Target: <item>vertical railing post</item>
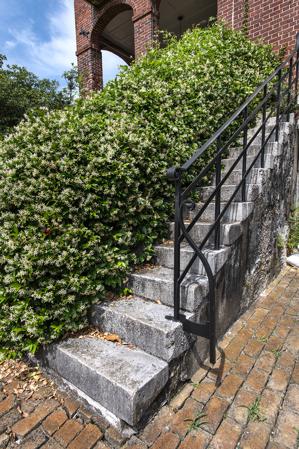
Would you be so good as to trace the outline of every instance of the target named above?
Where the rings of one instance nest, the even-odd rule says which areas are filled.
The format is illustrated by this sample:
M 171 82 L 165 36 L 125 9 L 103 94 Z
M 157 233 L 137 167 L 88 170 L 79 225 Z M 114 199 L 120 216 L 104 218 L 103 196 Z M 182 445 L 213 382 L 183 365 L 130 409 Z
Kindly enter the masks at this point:
M 242 186 L 242 202 L 246 202 L 246 179 L 245 177 L 247 169 L 247 152 L 248 132 L 248 124 L 245 125 L 243 136 L 243 149 L 242 170 L 242 177 L 243 181 Z M 243 116 L 244 124 L 247 120 L 248 116 L 248 107 L 246 106 L 243 112 Z
M 277 93 L 277 97 L 276 116 L 276 125 L 275 140 L 277 143 L 279 139 L 280 121 L 280 109 L 281 91 L 281 86 L 282 70 L 280 69 L 278 73 Z
M 262 122 L 263 120 L 262 129 L 262 135 L 261 154 L 261 168 L 264 168 L 265 164 L 265 146 L 266 132 L 266 128 L 267 108 L 267 102 L 268 101 L 264 102 L 262 111 Z M 263 101 L 265 101 L 266 98 L 268 93 L 268 85 L 266 84 L 264 88 L 263 95 Z
M 216 169 L 215 182 L 216 186 L 215 207 L 215 222 L 216 222 L 220 214 L 221 208 L 221 185 L 218 190 L 217 187 L 221 181 L 221 154 L 217 154 L 220 152 L 221 148 L 221 137 L 218 137 L 217 141 L 216 154 Z M 215 228 L 215 250 L 219 250 L 220 248 L 221 230 L 221 224 L 219 223 L 218 222 Z
M 213 286 L 209 293 L 209 327 L 210 349 L 210 362 L 213 364 L 217 363 L 216 362 L 216 355 L 217 333 L 217 319 L 218 313 L 217 315 L 216 298 L 216 285 L 213 285 Z
M 178 321 L 180 316 L 180 304 L 181 300 L 180 295 L 181 292 L 179 280 L 180 276 L 180 240 L 181 232 L 180 219 L 181 197 L 181 180 L 178 172 L 175 181 L 175 218 L 174 241 L 174 319 Z
M 289 122 L 290 118 L 290 109 L 292 97 L 292 88 L 293 70 L 293 57 L 292 59 L 291 57 L 289 66 L 288 83 L 288 91 L 287 110 L 287 122 Z

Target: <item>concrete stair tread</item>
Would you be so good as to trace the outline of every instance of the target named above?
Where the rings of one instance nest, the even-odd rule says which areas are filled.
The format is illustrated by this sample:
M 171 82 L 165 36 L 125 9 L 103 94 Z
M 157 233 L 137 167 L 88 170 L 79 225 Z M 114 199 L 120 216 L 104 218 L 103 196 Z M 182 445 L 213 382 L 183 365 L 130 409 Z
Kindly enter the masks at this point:
M 153 267 L 141 269 L 137 271 L 134 272 L 132 276 L 138 275 L 139 276 L 150 279 L 159 279 L 164 281 L 168 283 L 173 283 L 173 271 L 174 270 L 163 267 L 156 265 L 151 266 Z
M 226 211 L 222 220 L 223 223 L 227 223 L 238 222 L 246 220 L 253 210 L 254 202 L 250 201 L 244 202 L 238 201 L 234 201 L 230 205 Z M 207 207 L 200 218 L 200 221 L 205 222 L 213 221 L 215 218 L 215 203 L 211 202 Z M 192 218 L 196 216 L 199 211 L 205 204 L 204 202 L 200 202 L 195 205 L 194 211 L 190 211 L 188 215 Z M 227 201 L 221 201 L 220 206 L 221 212 L 227 205 Z
M 276 117 L 272 117 L 268 119 L 266 126 L 266 136 L 268 136 L 273 129 L 276 124 Z M 283 121 L 281 122 L 280 123 L 280 133 L 287 133 L 291 122 Z M 248 129 L 248 136 L 253 136 L 259 129 L 262 123 L 262 121 L 260 121 L 256 126 Z M 260 133 L 261 135 L 261 130 Z
M 173 288 L 174 284 L 173 280 L 174 274 L 173 269 L 159 266 L 153 268 L 141 270 L 130 275 L 129 282 L 130 289 L 132 288 L 134 295 L 154 301 L 168 306 L 173 307 Z M 188 274 L 181 286 L 181 303 L 182 309 L 192 312 L 197 311 L 199 307 L 201 307 L 207 296 L 208 292 L 208 281 L 207 276 L 196 274 Z
M 117 301 L 102 303 L 93 306 L 91 322 L 105 332 L 117 333 L 123 339 L 128 343 L 134 344 L 146 352 L 168 361 L 179 356 L 183 352 L 189 348 L 189 341 L 184 332 L 181 323 L 165 318 L 173 316 L 173 308 L 137 297 L 127 299 L 121 299 Z M 192 318 L 191 314 L 186 313 L 186 319 Z
M 242 233 L 242 221 L 236 222 L 221 223 L 220 226 L 221 232 L 221 236 L 220 240 L 222 245 L 230 246 L 239 238 Z M 214 222 L 202 222 L 198 221 L 200 222 L 195 223 L 193 227 L 190 232 L 190 236 L 196 243 L 200 243 L 206 237 Z M 214 231 L 210 236 L 206 244 L 206 247 L 213 247 L 214 243 Z M 170 230 L 170 238 L 173 239 L 174 237 L 174 222 L 169 224 Z M 186 221 L 185 225 L 187 228 L 190 223 L 190 221 Z
M 229 251 L 227 247 L 222 247 L 218 250 L 216 250 L 212 248 L 204 248 L 202 251 L 204 255 L 214 254 L 218 255 L 223 253 L 227 253 Z M 188 243 L 182 243 L 181 248 L 181 252 L 186 252 L 190 254 L 191 254 L 195 253 Z M 164 249 L 169 250 L 169 249 L 173 250 L 174 247 L 173 244 L 163 243 L 159 245 L 155 246 L 156 249 Z
M 246 196 L 247 200 L 254 201 L 257 197 L 262 191 L 262 184 L 252 183 L 246 183 Z M 237 184 L 224 184 L 221 188 L 221 201 L 229 201 L 231 197 L 235 192 L 237 188 Z M 215 186 L 206 186 L 208 187 L 203 187 L 199 190 L 201 194 L 202 201 L 208 200 L 209 196 L 215 191 Z M 240 202 L 242 197 L 242 191 L 241 186 L 235 195 L 234 202 Z M 215 204 L 215 196 L 211 202 Z
M 169 376 L 168 364 L 164 361 L 137 349 L 130 349 L 126 346 L 112 343 L 101 339 L 85 337 L 70 339 L 54 346 L 46 357 L 48 366 L 71 384 L 112 413 L 131 425 L 137 424 L 140 419 L 166 384 Z
M 231 250 L 229 246 L 224 246 L 217 250 L 210 248 L 205 248 L 202 252 L 205 257 L 209 263 L 212 271 L 215 276 L 218 273 L 228 258 Z M 172 269 L 174 266 L 174 246 L 164 245 L 160 245 L 155 247 L 155 252 L 157 261 L 159 265 Z M 189 245 L 183 243 L 181 246 L 181 270 L 185 269 L 185 268 L 194 255 L 194 251 Z M 191 268 L 190 273 L 198 274 L 202 275 L 206 275 L 206 271 L 201 261 L 197 257 Z
M 223 169 L 223 173 L 225 173 L 232 167 L 234 163 L 237 159 L 237 157 L 229 157 L 222 160 Z M 265 153 L 264 162 L 266 168 L 272 168 L 273 166 L 275 156 L 269 153 Z M 256 157 L 257 156 L 248 156 L 247 159 L 247 169 L 250 167 Z M 238 169 L 242 168 L 243 161 L 242 157 L 235 166 L 234 169 Z M 260 156 L 259 156 L 256 161 L 253 168 L 258 168 L 261 164 Z
M 251 172 L 249 174 L 246 179 L 246 183 L 249 184 L 263 184 L 263 183 L 267 178 L 270 174 L 272 169 L 270 168 L 252 168 Z M 240 183 L 242 178 L 242 169 L 234 169 L 230 174 L 226 180 L 224 184 L 225 185 L 235 185 Z M 215 186 L 215 178 L 213 181 L 213 185 Z
M 221 189 L 225 189 L 236 188 L 236 185 L 234 184 L 224 184 L 221 188 Z M 206 187 L 201 187 L 201 190 L 208 190 L 215 189 L 215 186 L 204 186 Z M 250 183 L 249 182 L 248 187 L 258 187 L 261 185 L 258 183 Z
M 272 154 L 276 155 L 280 153 L 281 147 L 281 143 L 275 142 L 270 142 L 266 144 L 265 149 L 265 154 Z M 255 156 L 261 149 L 261 143 L 259 144 L 251 144 L 247 150 L 247 156 Z M 243 146 L 238 146 L 240 147 L 235 147 L 230 149 L 229 152 L 229 156 L 230 158 L 237 157 L 240 155 L 243 150 Z

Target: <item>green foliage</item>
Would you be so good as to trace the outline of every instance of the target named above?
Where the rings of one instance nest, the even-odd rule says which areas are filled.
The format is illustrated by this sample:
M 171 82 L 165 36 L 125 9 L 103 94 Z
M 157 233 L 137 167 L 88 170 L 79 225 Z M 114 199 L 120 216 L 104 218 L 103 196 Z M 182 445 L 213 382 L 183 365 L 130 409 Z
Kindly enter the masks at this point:
M 272 70 L 278 62 L 270 48 L 252 43 L 243 34 L 215 24 L 211 28 L 190 30 L 178 41 L 173 37 L 165 49 L 154 48 L 143 58 L 128 68 L 124 68 L 118 78 L 107 85 L 103 92 L 78 100 L 74 106 L 55 112 L 38 111 L 17 127 L 16 132 L 5 139 L 0 150 L 0 335 L 2 352 L 12 356 L 21 351 L 34 351 L 38 345 L 54 340 L 69 331 L 77 330 L 85 326 L 90 304 L 105 297 L 107 291 L 123 289 L 128 274 L 135 265 L 147 261 L 152 257 L 154 243 L 166 235 L 167 223 L 173 210 L 173 184 L 167 180 L 166 171 L 170 166 L 182 164 L 224 121 Z M 208 154 L 200 160 L 200 166 L 206 165 Z
M 76 98 L 78 98 L 79 94 L 79 90 L 81 82 L 81 79 L 78 72 L 78 68 L 73 64 L 72 64 L 70 69 L 66 71 L 63 73 L 63 77 L 66 81 L 66 86 L 63 90 L 62 88 L 62 93 L 64 101 L 64 104 L 68 105 L 72 105 L 74 102 Z
M 289 223 L 290 229 L 288 243 L 288 249 L 290 253 L 294 251 L 292 250 L 298 249 L 299 245 L 299 208 L 296 208 L 292 213 L 289 219 Z
M 282 234 L 278 233 L 277 236 L 276 241 L 276 245 L 277 249 L 284 249 L 286 244 L 286 242 L 284 236 Z
M 272 352 L 274 356 L 276 361 L 278 361 L 278 360 L 281 356 L 282 353 L 280 349 L 278 348 L 274 349 L 270 351 Z
M 185 421 L 192 421 L 189 427 L 188 432 L 195 431 L 199 430 L 204 425 L 208 423 L 209 422 L 205 421 L 205 417 L 208 416 L 201 411 L 199 411 L 194 420 L 190 419 L 186 419 Z
M 262 422 L 266 421 L 266 418 L 261 414 L 260 407 L 261 398 L 259 397 L 257 397 L 253 403 L 248 407 L 246 407 L 248 410 L 248 417 L 249 421 L 258 422 Z
M 257 341 L 263 344 L 266 344 L 267 343 L 269 338 L 266 336 L 262 336 L 258 338 L 257 337 Z
M 5 65 L 6 57 L 0 54 L 0 134 L 6 134 L 12 131 L 13 127 L 17 125 L 24 117 L 24 115 L 37 108 L 46 108 L 50 110 L 61 108 L 72 103 L 76 94 L 78 86 L 78 76 L 76 68 L 72 66 L 71 70 L 67 71 L 63 75 L 67 82 L 66 89 L 58 90 L 59 84 L 55 81 L 47 79 L 40 79 L 34 74 L 30 72 L 25 68 L 17 65 Z

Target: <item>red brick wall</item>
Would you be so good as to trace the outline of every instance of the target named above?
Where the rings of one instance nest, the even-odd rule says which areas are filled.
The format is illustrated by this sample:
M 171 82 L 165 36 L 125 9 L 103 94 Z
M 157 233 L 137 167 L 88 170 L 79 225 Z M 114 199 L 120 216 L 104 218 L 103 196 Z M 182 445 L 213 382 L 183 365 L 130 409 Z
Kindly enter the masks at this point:
M 144 53 L 152 41 L 155 29 L 158 22 L 158 13 L 155 9 L 153 0 L 98 0 L 98 7 L 94 6 L 86 0 L 75 0 L 77 47 L 78 64 L 79 70 L 83 77 L 84 85 L 87 90 L 101 89 L 102 83 L 101 38 L 102 32 L 111 19 L 125 9 L 132 8 L 135 42 L 135 56 L 137 57 Z M 299 30 L 299 0 L 218 0 L 218 17 L 223 19 L 231 26 L 240 30 L 244 24 L 244 17 L 246 17 L 246 2 L 248 6 L 248 28 L 249 36 L 254 39 L 260 39 L 265 42 L 272 44 L 276 50 L 286 46 L 289 50 L 294 47 L 296 34 Z M 87 32 L 88 36 L 80 34 L 81 30 Z M 161 2 L 167 0 L 157 0 L 157 8 Z
M 101 46 L 101 36 L 103 31 L 109 22 L 119 13 L 127 9 L 132 9 L 133 13 L 134 36 L 135 42 L 135 56 L 139 56 L 145 52 L 153 39 L 155 28 L 157 24 L 157 14 L 153 5 L 152 0 L 105 0 L 99 1 L 97 8 L 86 0 L 74 0 L 75 6 L 77 49 L 77 54 L 79 71 L 83 78 L 84 89 L 91 90 L 102 88 L 102 75 Z M 82 35 L 81 30 L 88 33 L 88 35 Z
M 261 39 L 263 42 L 272 44 L 275 49 L 278 50 L 285 47 L 289 50 L 294 49 L 296 32 L 299 32 L 299 5 L 298 0 L 218 0 L 218 17 L 223 19 L 231 26 L 238 29 L 242 28 L 246 8 L 245 7 L 246 1 L 248 1 L 248 26 L 249 36 L 254 39 Z

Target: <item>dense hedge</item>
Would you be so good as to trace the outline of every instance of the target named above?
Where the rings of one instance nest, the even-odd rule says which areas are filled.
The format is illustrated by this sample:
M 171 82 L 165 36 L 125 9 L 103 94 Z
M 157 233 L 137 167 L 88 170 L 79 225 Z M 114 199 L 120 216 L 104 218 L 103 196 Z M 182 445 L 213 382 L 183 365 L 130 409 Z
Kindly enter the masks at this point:
M 52 112 L 42 111 L 19 125 L 15 133 L 6 139 L 0 150 L 0 352 L 12 356 L 25 351 L 34 351 L 39 344 L 54 340 L 69 330 L 76 330 L 85 325 L 88 307 L 92 302 L 103 298 L 107 290 L 121 287 L 131 267 L 149 259 L 152 255 L 153 243 L 164 234 L 166 223 L 173 206 L 173 187 L 165 177 L 167 167 L 184 162 L 194 151 L 254 89 L 266 75 L 271 72 L 277 61 L 270 48 L 252 43 L 241 33 L 229 30 L 219 23 L 207 29 L 195 29 L 186 33 L 180 41 L 172 38 L 165 49 L 156 48 L 130 68 L 124 68 L 117 80 L 110 82 L 102 93 L 96 94 L 63 111 Z

